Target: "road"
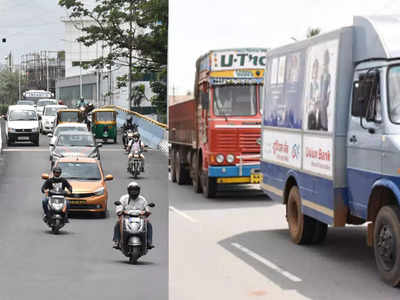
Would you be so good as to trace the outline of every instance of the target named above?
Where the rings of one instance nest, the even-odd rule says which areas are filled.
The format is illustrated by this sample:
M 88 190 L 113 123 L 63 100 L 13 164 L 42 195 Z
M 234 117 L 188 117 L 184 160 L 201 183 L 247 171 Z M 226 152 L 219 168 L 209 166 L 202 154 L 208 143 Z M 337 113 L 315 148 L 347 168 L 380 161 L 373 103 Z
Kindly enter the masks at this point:
M 366 227 L 330 228 L 325 242 L 317 246 L 297 246 L 291 242 L 288 234 L 284 207 L 256 191 L 246 190 L 220 193 L 217 199 L 206 199 L 200 194 L 194 194 L 190 186 L 180 186 L 169 181 L 168 188 L 170 203 L 170 243 L 173 247 L 170 252 L 170 299 L 176 300 L 225 299 L 233 300 L 254 299 L 363 299 L 399 299 L 399 290 L 386 285 L 380 280 L 375 265 L 373 249 L 366 246 Z
M 0 165 L 0 299 L 4 300 L 23 299 L 27 297 L 33 299 L 115 299 L 124 297 L 126 299 L 168 299 L 168 200 L 166 196 L 167 182 L 167 159 L 165 155 L 151 150 L 146 153 L 147 161 L 146 170 L 139 182 L 145 197 L 156 203 L 151 219 L 154 227 L 154 244 L 157 246 L 144 257 L 140 258 L 138 265 L 130 265 L 127 258 L 118 251 L 112 249 L 112 231 L 116 218 L 114 212 L 113 202 L 126 192 L 126 186 L 131 180 L 126 171 L 127 156 L 123 153 L 120 145 L 107 145 L 100 149 L 105 174 L 113 174 L 114 180 L 108 183 L 109 193 L 109 217 L 102 219 L 84 215 L 72 216 L 71 222 L 64 227 L 60 235 L 52 235 L 42 220 L 41 196 L 40 189 L 42 182 L 41 173 L 49 170 L 49 158 L 47 137 L 41 136 L 40 147 L 28 146 L 14 146 L 4 149 Z

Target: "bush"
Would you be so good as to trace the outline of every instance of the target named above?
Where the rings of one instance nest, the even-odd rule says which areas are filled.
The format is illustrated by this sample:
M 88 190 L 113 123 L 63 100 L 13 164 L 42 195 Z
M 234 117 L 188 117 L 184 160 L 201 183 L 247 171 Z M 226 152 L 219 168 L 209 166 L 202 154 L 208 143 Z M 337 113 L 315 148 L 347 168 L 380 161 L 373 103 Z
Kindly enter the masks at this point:
M 0 115 L 3 115 L 7 113 L 8 108 L 9 104 L 0 104 Z

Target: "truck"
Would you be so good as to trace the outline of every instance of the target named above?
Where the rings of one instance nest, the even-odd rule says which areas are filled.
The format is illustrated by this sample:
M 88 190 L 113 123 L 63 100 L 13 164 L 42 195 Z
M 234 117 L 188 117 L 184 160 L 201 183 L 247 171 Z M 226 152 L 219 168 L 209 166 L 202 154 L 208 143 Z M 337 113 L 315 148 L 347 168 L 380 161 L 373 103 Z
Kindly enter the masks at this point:
M 259 184 L 260 176 L 260 146 L 257 142 L 261 135 L 261 123 L 260 96 L 264 72 L 266 48 L 241 48 L 239 49 L 229 49 L 213 50 L 200 57 L 196 62 L 195 86 L 193 99 L 169 106 L 169 135 L 172 181 L 182 184 L 192 181 L 194 192 L 201 193 L 208 198 L 216 196 L 218 184 Z
M 386 283 L 396 287 L 400 282 L 400 65 L 400 38 L 397 33 L 400 26 L 400 16 L 354 16 L 352 25 L 302 41 L 273 49 L 267 52 L 263 104 L 261 166 L 262 179 L 261 187 L 269 197 L 286 205 L 286 214 L 291 240 L 297 244 L 314 244 L 322 242 L 327 234 L 328 226 L 337 227 L 350 224 L 367 226 L 367 245 L 373 247 L 376 264 L 379 274 Z

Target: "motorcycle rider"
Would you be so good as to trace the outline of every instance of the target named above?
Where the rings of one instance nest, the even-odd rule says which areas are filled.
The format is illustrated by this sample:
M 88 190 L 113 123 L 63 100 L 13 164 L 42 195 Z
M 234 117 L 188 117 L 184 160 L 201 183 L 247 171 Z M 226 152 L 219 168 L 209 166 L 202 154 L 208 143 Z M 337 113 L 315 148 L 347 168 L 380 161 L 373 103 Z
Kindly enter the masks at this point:
M 120 199 L 121 205 L 116 206 L 116 212 L 118 219 L 114 227 L 113 243 L 113 248 L 120 250 L 119 243 L 121 236 L 120 227 L 120 223 L 122 219 L 123 212 L 129 210 L 140 210 L 142 215 L 145 215 L 146 213 L 150 213 L 147 200 L 142 196 L 140 194 L 140 188 L 139 184 L 135 182 L 130 182 L 127 188 L 128 194 L 123 195 Z M 151 224 L 148 220 L 147 225 L 147 233 L 148 249 L 154 248 L 152 241 L 153 229 Z
M 64 191 L 66 187 L 67 189 L 71 194 L 72 192 L 72 187 L 66 179 L 62 177 L 61 176 L 62 171 L 60 167 L 54 167 L 53 170 L 53 177 L 46 180 L 42 186 L 41 188 L 41 192 L 46 194 L 43 200 L 42 199 L 42 203 L 44 214 L 43 221 L 47 223 L 48 213 L 48 200 L 49 202 L 48 194 L 49 190 L 55 190 L 60 187 L 62 191 Z M 65 222 L 68 223 L 68 210 L 69 206 L 67 200 L 67 210 L 65 214 Z
M 126 145 L 127 141 L 127 137 L 125 133 L 130 129 L 134 131 L 134 127 L 132 123 L 133 118 L 131 117 L 129 117 L 123 125 L 122 128 L 123 136 L 122 134 L 123 141 L 123 145 Z
M 86 107 L 86 104 L 83 97 L 80 97 L 80 100 L 77 106 L 78 108 L 82 107 Z
M 137 149 L 139 150 L 139 154 L 141 159 L 141 172 L 144 172 L 144 162 L 145 158 L 143 154 L 144 149 L 144 145 L 142 141 L 140 139 L 140 135 L 137 131 L 133 134 L 133 138 L 128 145 L 128 151 L 129 153 L 128 158 L 130 159 L 133 157 L 134 153 Z

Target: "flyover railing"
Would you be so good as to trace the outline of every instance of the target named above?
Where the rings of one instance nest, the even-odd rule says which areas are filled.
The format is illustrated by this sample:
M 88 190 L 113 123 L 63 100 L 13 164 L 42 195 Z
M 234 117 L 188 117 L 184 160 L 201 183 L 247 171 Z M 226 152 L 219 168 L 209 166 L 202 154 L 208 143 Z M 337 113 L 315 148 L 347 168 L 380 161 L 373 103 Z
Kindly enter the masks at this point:
M 167 125 L 154 120 L 146 116 L 119 106 L 113 105 L 104 106 L 102 107 L 115 109 L 118 111 L 117 118 L 117 125 L 120 129 L 128 117 L 132 117 L 133 122 L 137 124 L 139 132 L 144 143 L 149 145 L 154 148 L 156 148 L 164 152 L 168 152 L 167 129 Z

